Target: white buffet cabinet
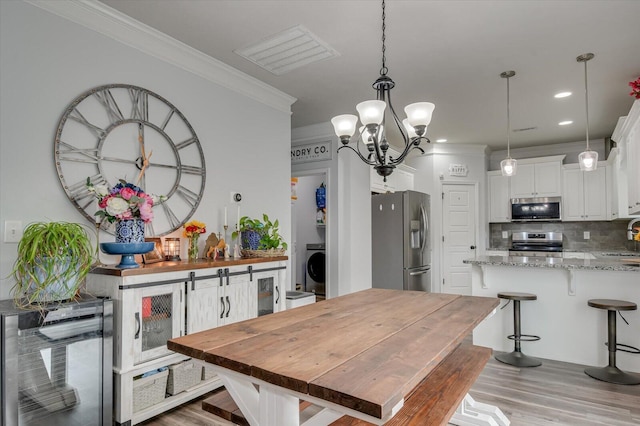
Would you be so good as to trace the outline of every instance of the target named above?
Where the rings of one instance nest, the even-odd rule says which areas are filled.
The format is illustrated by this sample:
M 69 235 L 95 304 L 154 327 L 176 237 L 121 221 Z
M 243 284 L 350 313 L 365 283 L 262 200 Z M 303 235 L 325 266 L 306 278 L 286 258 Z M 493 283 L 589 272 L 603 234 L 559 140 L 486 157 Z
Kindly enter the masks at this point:
M 87 292 L 95 296 L 111 298 L 114 302 L 114 353 L 113 357 L 114 387 L 114 420 L 117 425 L 134 425 L 223 385 L 215 375 L 182 392 L 162 399 L 147 408 L 134 410 L 134 380 L 144 374 L 189 359 L 167 349 L 166 343 L 169 339 L 279 311 L 285 309 L 283 287 L 286 277 L 286 257 L 274 258 L 246 259 L 210 262 L 203 260 L 196 263 L 182 262 L 164 262 L 145 266 L 139 269 L 120 270 L 113 267 L 98 267 L 87 278 Z

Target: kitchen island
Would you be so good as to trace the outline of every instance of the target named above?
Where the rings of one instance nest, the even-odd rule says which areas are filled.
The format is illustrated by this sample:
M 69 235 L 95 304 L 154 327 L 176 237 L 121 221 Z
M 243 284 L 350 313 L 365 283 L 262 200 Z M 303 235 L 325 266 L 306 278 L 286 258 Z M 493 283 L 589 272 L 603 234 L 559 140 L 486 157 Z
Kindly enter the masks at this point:
M 524 292 L 536 294 L 538 300 L 523 302 L 521 308 L 523 334 L 539 335 L 542 339 L 536 342 L 523 342 L 523 352 L 532 356 L 600 367 L 608 364 L 608 353 L 604 343 L 607 339 L 607 313 L 587 306 L 588 299 L 617 299 L 640 303 L 640 265 L 629 258 L 565 259 L 561 258 L 494 256 L 481 256 L 463 262 L 472 265 L 472 295 L 477 296 L 495 296 L 499 292 Z M 513 343 L 506 336 L 513 333 L 512 307 L 508 307 L 481 324 L 474 331 L 474 344 L 491 347 L 495 350 L 509 352 L 513 349 Z M 619 320 L 617 328 L 618 343 L 640 346 L 640 311 L 630 311 L 623 314 L 629 324 Z M 640 372 L 640 356 L 617 351 L 617 363 L 622 370 Z

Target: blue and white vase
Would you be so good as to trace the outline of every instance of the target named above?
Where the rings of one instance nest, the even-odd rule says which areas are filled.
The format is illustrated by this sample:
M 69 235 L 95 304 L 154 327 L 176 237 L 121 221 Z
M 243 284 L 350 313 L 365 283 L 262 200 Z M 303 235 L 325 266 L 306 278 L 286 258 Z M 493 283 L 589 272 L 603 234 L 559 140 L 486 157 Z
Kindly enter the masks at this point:
M 144 227 L 144 221 L 141 219 L 130 219 L 128 220 L 121 220 L 116 222 L 116 243 L 140 243 L 145 242 Z
M 246 250 L 258 250 L 259 244 L 261 237 L 261 233 L 251 230 L 246 231 L 242 231 L 241 238 L 242 248 Z

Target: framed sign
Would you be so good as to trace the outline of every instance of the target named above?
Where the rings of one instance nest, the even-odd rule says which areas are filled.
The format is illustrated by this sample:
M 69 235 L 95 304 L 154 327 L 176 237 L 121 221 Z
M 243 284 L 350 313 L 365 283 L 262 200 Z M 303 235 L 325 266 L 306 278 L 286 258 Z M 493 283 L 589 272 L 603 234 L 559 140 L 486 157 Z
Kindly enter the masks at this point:
M 449 167 L 449 176 L 466 177 L 468 174 L 468 168 L 466 164 L 450 164 Z
M 322 142 L 318 142 L 307 144 L 292 146 L 291 151 L 291 164 L 331 160 L 332 156 L 331 145 L 332 145 L 331 141 L 324 141 Z

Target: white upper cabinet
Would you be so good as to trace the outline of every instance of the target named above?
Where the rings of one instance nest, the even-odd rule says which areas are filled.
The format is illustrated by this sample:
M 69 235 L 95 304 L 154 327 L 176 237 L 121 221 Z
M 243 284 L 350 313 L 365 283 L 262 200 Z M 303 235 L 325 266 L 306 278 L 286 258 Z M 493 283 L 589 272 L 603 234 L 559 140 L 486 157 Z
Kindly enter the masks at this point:
M 370 188 L 371 192 L 379 193 L 383 193 L 410 190 L 414 190 L 414 175 L 415 169 L 403 164 L 396 167 L 396 168 L 391 175 L 387 176 L 387 180 L 385 183 L 382 175 L 381 177 L 372 166 L 370 169 Z
M 581 171 L 578 164 L 565 165 L 563 172 L 563 185 L 564 187 L 562 201 L 563 205 L 562 217 L 564 221 L 588 221 L 605 220 L 609 219 L 608 215 L 607 184 L 607 177 L 606 163 L 599 161 L 598 168 L 594 171 L 585 172 Z
M 510 222 L 510 202 L 509 198 L 510 178 L 502 175 L 500 171 L 491 171 L 487 173 L 489 193 L 489 223 L 499 223 Z
M 616 196 L 618 200 L 619 211 L 618 212 L 620 218 L 640 215 L 640 100 L 636 100 L 632 106 L 627 117 L 621 117 L 613 133 L 612 138 L 617 144 L 619 158 L 614 162 L 616 183 L 614 188 L 617 192 Z
M 562 161 L 565 155 L 558 156 L 518 160 L 518 164 L 516 174 L 511 177 L 510 190 L 511 198 L 545 197 L 556 196 L 561 196 L 562 188 Z

